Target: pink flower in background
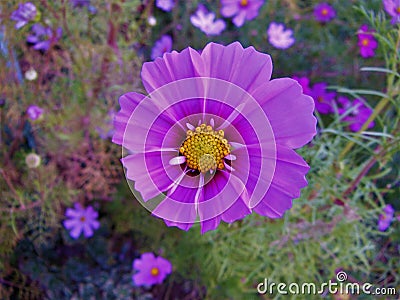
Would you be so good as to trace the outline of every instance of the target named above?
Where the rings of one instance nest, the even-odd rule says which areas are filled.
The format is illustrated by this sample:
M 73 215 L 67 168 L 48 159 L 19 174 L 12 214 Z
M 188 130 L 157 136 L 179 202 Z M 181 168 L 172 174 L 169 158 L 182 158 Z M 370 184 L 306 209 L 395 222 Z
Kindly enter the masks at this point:
M 151 56 L 152 61 L 158 57 L 162 57 L 164 53 L 166 53 L 171 52 L 172 48 L 172 40 L 171 36 L 167 35 L 163 35 L 160 39 L 155 42 L 155 44 L 152 49 Z
M 200 5 L 199 6 L 195 14 L 190 17 L 190 20 L 193 25 L 194 26 L 198 28 L 206 34 L 209 35 L 218 35 L 225 29 L 226 25 L 224 21 L 220 19 L 216 20 L 215 19 L 215 14 L 211 12 L 208 12 L 204 6 Z
M 256 51 L 253 47 L 243 48 L 239 41 L 226 46 L 210 42 L 201 52 L 189 47 L 180 52 L 166 53 L 162 58 L 144 64 L 141 72 L 142 80 L 148 96 L 132 92 L 122 95 L 119 100 L 121 108 L 114 120 L 115 131 L 113 142 L 121 145 L 130 153 L 121 159 L 126 171 L 126 177 L 134 183 L 133 191 L 138 199 L 143 199 L 143 205 L 155 197 L 161 197 L 158 205 L 150 209 L 153 215 L 163 219 L 168 226 L 176 226 L 183 230 L 189 230 L 196 221 L 200 223 L 201 233 L 216 229 L 222 221 L 232 223 L 243 218 L 253 212 L 272 218 L 280 218 L 292 205 L 292 200 L 299 197 L 301 188 L 307 185 L 305 176 L 310 166 L 293 150 L 307 144 L 316 133 L 316 120 L 313 115 L 314 103 L 311 97 L 303 94 L 301 87 L 295 80 L 288 78 L 271 79 L 273 65 L 269 55 Z
M 363 101 L 359 99 L 355 99 L 352 103 L 347 97 L 340 96 L 337 101 L 339 105 L 339 109 L 338 110 L 339 114 L 343 114 L 349 111 L 351 111 L 348 115 L 343 118 L 343 121 L 349 123 L 349 127 L 353 132 L 357 132 L 361 129 L 363 125 L 368 119 L 373 112 L 372 108 L 367 107 Z M 371 122 L 367 128 L 371 128 L 374 126 L 374 122 Z
M 360 53 L 363 58 L 373 57 L 375 54 L 375 50 L 378 46 L 378 43 L 372 33 L 373 31 L 369 30 L 367 25 L 363 24 L 360 28 L 357 34 L 358 36 L 358 45 L 360 48 Z
M 175 4 L 174 0 L 156 0 L 156 6 L 161 9 L 168 12 L 172 10 L 175 5 Z
M 319 83 L 317 83 L 313 85 L 312 89 L 310 90 L 310 94 L 313 98 L 315 103 L 315 107 L 318 112 L 322 114 L 328 114 L 333 112 L 333 102 L 336 95 L 336 93 L 334 92 L 327 92 L 326 88 L 327 84 L 323 82 Z
M 310 95 L 311 91 L 311 89 L 309 85 L 310 83 L 310 81 L 308 77 L 301 77 L 293 76 L 293 79 L 297 81 L 301 86 L 303 90 L 303 93 L 307 95 Z
M 336 12 L 332 6 L 327 3 L 318 3 L 314 8 L 314 16 L 316 20 L 322 23 L 325 23 L 331 20 L 336 17 Z
M 15 28 L 19 29 L 27 24 L 27 23 L 35 18 L 37 14 L 37 10 L 35 6 L 35 5 L 30 2 L 26 2 L 28 3 L 19 4 L 19 5 L 18 9 L 14 11 L 11 15 L 11 20 L 12 20 L 16 21 Z
M 294 44 L 295 40 L 292 36 L 293 32 L 292 30 L 288 29 L 285 30 L 283 24 L 272 22 L 269 26 L 268 31 L 267 29 L 268 39 L 269 43 L 273 45 L 275 48 L 282 49 L 286 49 L 290 47 Z
M 91 205 L 86 208 L 82 207 L 79 203 L 74 203 L 74 209 L 71 208 L 67 208 L 65 215 L 68 219 L 63 222 L 65 228 L 70 231 L 70 236 L 77 239 L 83 231 L 85 237 L 88 238 L 94 235 L 94 230 L 99 229 L 100 224 L 97 220 L 98 214 Z
M 394 217 L 394 208 L 389 204 L 387 204 L 384 208 L 383 210 L 383 214 L 380 214 L 378 224 L 378 229 L 381 231 L 386 231 L 389 227 Z
M 41 117 L 44 110 L 41 108 L 35 105 L 30 105 L 27 110 L 26 112 L 31 120 L 36 120 Z
M 151 286 L 155 284 L 161 284 L 164 280 L 172 271 L 172 264 L 166 259 L 162 257 L 155 257 L 153 253 L 143 253 L 140 258 L 134 260 L 133 265 L 133 269 L 138 272 L 132 276 L 133 283 L 137 286 Z
M 385 11 L 392 17 L 391 22 L 393 24 L 400 23 L 400 0 L 383 0 L 383 3 Z
M 251 20 L 257 17 L 259 10 L 264 3 L 264 0 L 221 0 L 221 14 L 225 17 L 233 17 L 233 23 L 238 27 L 242 26 L 246 20 Z

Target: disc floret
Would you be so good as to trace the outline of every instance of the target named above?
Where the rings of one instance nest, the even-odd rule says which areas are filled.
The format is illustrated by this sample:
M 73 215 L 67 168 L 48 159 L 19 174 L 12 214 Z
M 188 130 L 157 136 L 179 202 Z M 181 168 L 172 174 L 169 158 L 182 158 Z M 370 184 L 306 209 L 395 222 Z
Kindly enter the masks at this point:
M 224 157 L 230 154 L 231 148 L 224 136 L 224 131 L 222 130 L 215 131 L 212 126 L 204 123 L 192 130 L 188 130 L 186 139 L 182 144 L 179 150 L 181 155 L 185 156 L 187 166 L 192 169 L 204 173 L 208 171 L 219 169 L 224 169 Z

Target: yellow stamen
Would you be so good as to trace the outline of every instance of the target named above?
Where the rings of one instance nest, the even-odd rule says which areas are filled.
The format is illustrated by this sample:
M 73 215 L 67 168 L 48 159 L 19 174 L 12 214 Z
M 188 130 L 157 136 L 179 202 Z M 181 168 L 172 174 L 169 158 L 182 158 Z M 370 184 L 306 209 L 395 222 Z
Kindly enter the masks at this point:
M 245 7 L 248 5 L 248 0 L 241 0 L 240 2 L 240 6 Z
M 185 156 L 187 166 L 192 169 L 197 170 L 204 173 L 211 170 L 222 169 L 224 168 L 224 157 L 230 153 L 230 146 L 228 142 L 224 137 L 224 130 L 214 131 L 211 125 L 202 124 L 193 130 L 188 130 L 186 139 L 181 146 L 179 150 L 181 154 Z
M 159 269 L 157 267 L 153 267 L 151 270 L 151 272 L 150 272 L 152 276 L 157 276 L 159 273 Z
M 363 46 L 368 46 L 369 42 L 369 40 L 367 39 L 363 39 L 361 43 L 362 43 Z
M 321 14 L 324 16 L 328 15 L 328 10 L 324 8 L 323 10 L 322 8 Z

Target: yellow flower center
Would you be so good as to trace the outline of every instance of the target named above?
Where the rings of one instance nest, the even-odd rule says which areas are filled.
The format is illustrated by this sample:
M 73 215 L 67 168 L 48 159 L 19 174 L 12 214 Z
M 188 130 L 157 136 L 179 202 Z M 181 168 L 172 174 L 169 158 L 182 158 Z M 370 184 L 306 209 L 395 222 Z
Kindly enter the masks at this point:
M 186 159 L 186 163 L 189 168 L 205 173 L 210 170 L 223 169 L 224 167 L 224 157 L 230 153 L 230 146 L 224 136 L 224 130 L 214 131 L 211 125 L 202 124 L 193 130 L 188 130 L 186 139 L 181 146 L 179 151 Z
M 319 103 L 323 103 L 324 102 L 324 98 L 322 96 L 318 96 L 317 99 L 317 100 Z
M 248 5 L 248 0 L 241 0 L 240 2 L 240 6 L 245 7 Z
M 367 39 L 363 39 L 361 43 L 362 43 L 363 46 L 368 46 L 369 42 L 369 40 Z
M 321 14 L 324 16 L 328 15 L 328 11 L 325 7 L 323 10 L 322 8 Z
M 157 276 L 159 273 L 159 269 L 157 267 L 153 267 L 151 270 L 151 272 L 150 272 L 152 276 Z
M 396 8 L 396 12 L 399 14 L 400 14 L 400 6 Z

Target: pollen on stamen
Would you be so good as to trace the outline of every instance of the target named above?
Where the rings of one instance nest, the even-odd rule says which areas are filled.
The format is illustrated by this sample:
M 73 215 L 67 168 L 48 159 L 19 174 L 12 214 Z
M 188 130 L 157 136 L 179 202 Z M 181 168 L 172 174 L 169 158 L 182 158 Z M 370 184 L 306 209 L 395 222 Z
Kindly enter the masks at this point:
M 210 171 L 211 175 L 216 170 L 225 168 L 224 160 L 225 156 L 230 155 L 231 147 L 228 142 L 224 137 L 224 130 L 215 131 L 211 125 L 203 123 L 192 130 L 188 130 L 186 139 L 182 144 L 179 149 L 180 154 L 185 157 L 186 164 L 190 169 L 199 171 L 203 173 Z

